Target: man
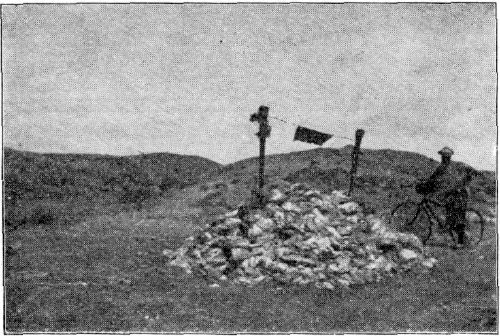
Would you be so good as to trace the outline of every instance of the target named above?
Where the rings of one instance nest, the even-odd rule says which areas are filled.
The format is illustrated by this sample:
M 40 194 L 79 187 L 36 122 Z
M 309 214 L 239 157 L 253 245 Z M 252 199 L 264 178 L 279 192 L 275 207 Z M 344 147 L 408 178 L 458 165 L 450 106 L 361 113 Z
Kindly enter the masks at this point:
M 421 183 L 416 186 L 416 191 L 421 194 L 435 193 L 437 199 L 441 201 L 445 206 L 446 214 L 446 225 L 453 228 L 457 235 L 457 248 L 464 247 L 465 239 L 466 209 L 469 195 L 468 186 L 475 172 L 472 168 L 467 170 L 464 178 L 459 180 L 457 172 L 453 173 L 450 166 L 451 158 L 454 153 L 450 147 L 445 147 L 438 152 L 441 156 L 441 163 L 429 178 L 425 182 Z

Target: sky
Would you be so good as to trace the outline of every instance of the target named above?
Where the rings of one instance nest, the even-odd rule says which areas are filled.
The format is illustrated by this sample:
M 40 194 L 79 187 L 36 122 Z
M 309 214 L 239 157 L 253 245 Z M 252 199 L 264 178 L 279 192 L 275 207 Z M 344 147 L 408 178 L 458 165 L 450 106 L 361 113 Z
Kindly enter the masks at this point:
M 337 136 L 353 138 L 356 128 L 365 129 L 362 148 L 386 148 L 418 152 L 439 160 L 438 150 L 447 145 L 456 151 L 453 159 L 465 162 L 479 169 L 496 169 L 496 58 L 495 3 L 409 4 L 355 3 L 339 4 L 147 4 L 11 5 L 2 7 L 3 127 L 4 145 L 19 149 L 41 152 L 128 154 L 167 152 L 202 156 L 224 164 L 258 155 L 257 125 L 248 119 L 262 105 L 268 106 L 270 115 L 287 121 L 270 120 L 273 131 L 267 141 L 266 154 L 312 149 L 315 145 L 293 141 L 295 123 Z M 352 144 L 351 140 L 334 137 L 322 146 L 337 148 Z

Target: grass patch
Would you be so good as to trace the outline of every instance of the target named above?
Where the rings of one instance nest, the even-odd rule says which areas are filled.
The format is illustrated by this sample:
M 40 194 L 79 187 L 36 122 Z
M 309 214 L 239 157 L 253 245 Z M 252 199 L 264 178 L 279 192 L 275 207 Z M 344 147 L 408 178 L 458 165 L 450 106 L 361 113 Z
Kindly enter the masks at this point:
M 129 213 L 113 217 L 105 216 L 70 227 L 49 228 L 41 226 L 11 233 L 7 238 L 7 244 L 16 250 L 5 259 L 9 270 L 5 285 L 6 307 L 6 331 L 11 332 L 36 331 L 65 331 L 210 332 L 217 333 L 246 332 L 365 332 L 444 331 L 448 332 L 471 331 L 495 331 L 497 327 L 495 263 L 495 231 L 490 227 L 484 244 L 473 250 L 453 250 L 435 246 L 429 246 L 429 253 L 439 259 L 437 267 L 429 272 L 400 274 L 379 283 L 330 291 L 309 286 L 281 286 L 271 282 L 251 288 L 229 284 L 214 288 L 204 278 L 183 273 L 180 269 L 168 267 L 161 253 L 164 248 L 176 248 L 182 244 L 183 239 L 197 230 L 195 223 L 204 223 L 203 214 L 191 205 L 196 203 L 192 188 L 164 202 L 156 211 L 158 218 L 148 219 L 147 213 Z

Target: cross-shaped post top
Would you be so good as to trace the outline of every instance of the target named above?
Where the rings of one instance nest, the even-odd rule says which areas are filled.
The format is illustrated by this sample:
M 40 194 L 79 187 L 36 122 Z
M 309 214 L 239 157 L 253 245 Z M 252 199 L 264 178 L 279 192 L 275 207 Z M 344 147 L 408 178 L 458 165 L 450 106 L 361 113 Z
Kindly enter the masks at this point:
M 251 122 L 258 121 L 259 123 L 267 121 L 268 114 L 269 110 L 269 107 L 265 106 L 260 106 L 258 112 L 259 113 L 256 113 L 252 114 L 250 120 Z
M 258 121 L 259 125 L 259 132 L 255 134 L 261 138 L 265 138 L 270 136 L 271 127 L 269 125 L 267 120 L 269 111 L 269 107 L 265 106 L 260 106 L 258 112 L 251 115 L 250 120 L 252 122 Z

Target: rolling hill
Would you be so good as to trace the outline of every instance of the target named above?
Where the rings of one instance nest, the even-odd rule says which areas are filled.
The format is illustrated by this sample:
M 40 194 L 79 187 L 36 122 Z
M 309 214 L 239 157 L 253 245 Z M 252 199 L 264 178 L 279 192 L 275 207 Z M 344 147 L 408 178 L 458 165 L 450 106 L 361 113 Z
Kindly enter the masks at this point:
M 363 149 L 360 157 L 353 195 L 355 199 L 364 204 L 367 209 L 376 212 L 386 212 L 393 206 L 408 197 L 416 195 L 413 187 L 408 187 L 429 176 L 438 165 L 438 161 L 417 153 L 391 150 L 387 149 L 379 150 Z M 267 156 L 265 173 L 267 184 L 278 183 L 282 180 L 307 183 L 324 192 L 328 192 L 332 190 L 347 190 L 349 186 L 349 174 L 351 167 L 351 159 L 352 145 L 337 149 L 331 148 L 318 148 L 312 150 Z M 250 158 L 223 167 L 220 174 L 215 178 L 218 182 L 226 185 L 227 192 L 223 193 L 231 206 L 249 197 L 252 188 L 256 186 L 258 166 L 258 158 Z M 495 173 L 490 171 L 481 171 L 481 175 L 474 179 L 471 185 L 471 203 L 481 206 L 486 204 L 493 205 L 495 201 L 496 190 Z M 453 171 L 464 172 L 469 166 L 460 162 L 451 162 L 457 168 Z M 212 196 L 212 203 L 224 204 L 224 202 Z
M 210 212 L 217 212 L 236 205 L 249 197 L 257 182 L 258 158 L 250 158 L 224 166 L 204 158 L 165 153 L 157 153 L 129 156 L 119 156 L 84 154 L 42 154 L 6 148 L 4 152 L 4 186 L 6 221 L 7 227 L 48 222 L 75 222 L 94 214 L 115 213 L 132 208 L 138 209 L 154 203 L 170 190 L 199 184 L 201 189 L 209 190 L 208 185 L 217 186 L 217 192 L 208 193 L 201 201 Z M 429 176 L 439 162 L 416 153 L 388 150 L 376 150 L 364 149 L 360 158 L 353 196 L 369 210 L 375 212 L 386 211 L 404 198 L 412 194 L 413 189 L 401 186 L 414 184 L 417 180 Z M 348 189 L 352 145 L 338 149 L 326 148 L 266 156 L 266 182 L 272 184 L 284 180 L 291 182 L 304 182 L 326 192 L 336 189 Z M 494 202 L 496 189 L 494 172 L 483 171 L 481 176 L 473 180 L 471 201 L 480 205 Z M 468 166 L 459 162 L 453 162 L 459 172 Z
M 104 213 L 115 212 L 132 208 L 141 208 L 151 200 L 174 188 L 182 188 L 208 178 L 217 173 L 221 165 L 205 158 L 165 153 L 157 153 L 129 156 L 118 156 L 87 154 L 43 154 L 4 148 L 4 192 L 6 216 L 6 223 L 9 228 L 24 224 L 37 224 L 57 222 L 71 222 L 78 221 L 90 215 Z

